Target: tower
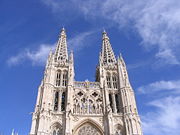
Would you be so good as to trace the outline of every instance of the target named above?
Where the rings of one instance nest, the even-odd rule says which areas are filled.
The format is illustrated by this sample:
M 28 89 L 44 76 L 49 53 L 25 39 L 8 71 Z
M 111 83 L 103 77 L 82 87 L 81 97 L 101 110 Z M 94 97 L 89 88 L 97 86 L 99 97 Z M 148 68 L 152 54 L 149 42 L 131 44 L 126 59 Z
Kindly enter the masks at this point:
M 94 82 L 85 81 L 81 82 L 75 80 L 73 52 L 68 55 L 65 29 L 63 28 L 61 31 L 55 52 L 50 52 L 46 65 L 44 75 L 38 90 L 38 94 L 35 109 L 32 118 L 32 123 L 30 135 L 142 135 L 140 120 L 138 115 L 134 93 L 128 78 L 128 75 L 125 63 L 121 55 L 116 59 L 108 37 L 106 32 L 104 31 L 102 35 L 102 47 L 99 56 L 99 63 L 96 69 L 96 81 Z

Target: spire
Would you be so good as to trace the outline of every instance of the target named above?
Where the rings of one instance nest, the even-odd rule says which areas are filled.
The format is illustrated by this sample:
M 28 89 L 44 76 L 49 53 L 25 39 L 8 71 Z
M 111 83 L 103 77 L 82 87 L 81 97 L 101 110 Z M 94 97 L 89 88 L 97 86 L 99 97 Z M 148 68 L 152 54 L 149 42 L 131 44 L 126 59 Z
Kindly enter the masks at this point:
M 108 38 L 106 31 L 104 29 L 102 36 L 102 47 L 101 54 L 100 58 L 103 65 L 109 65 L 117 63 L 116 62 L 115 56 L 109 40 L 109 36 Z
M 55 61 L 63 62 L 67 62 L 68 58 L 67 45 L 66 37 L 66 33 L 64 27 L 63 27 L 61 31 L 59 39 L 57 45 L 55 52 Z

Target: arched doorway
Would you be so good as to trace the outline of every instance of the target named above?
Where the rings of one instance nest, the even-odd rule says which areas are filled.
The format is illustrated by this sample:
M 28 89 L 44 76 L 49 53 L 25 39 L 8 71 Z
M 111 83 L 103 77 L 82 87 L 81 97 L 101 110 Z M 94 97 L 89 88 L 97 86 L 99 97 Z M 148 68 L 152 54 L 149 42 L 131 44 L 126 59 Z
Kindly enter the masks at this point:
M 83 123 L 76 129 L 74 134 L 72 135 L 103 135 L 103 133 L 101 129 L 100 130 L 100 126 L 99 128 L 96 124 L 94 124 L 91 122 L 85 122 Z

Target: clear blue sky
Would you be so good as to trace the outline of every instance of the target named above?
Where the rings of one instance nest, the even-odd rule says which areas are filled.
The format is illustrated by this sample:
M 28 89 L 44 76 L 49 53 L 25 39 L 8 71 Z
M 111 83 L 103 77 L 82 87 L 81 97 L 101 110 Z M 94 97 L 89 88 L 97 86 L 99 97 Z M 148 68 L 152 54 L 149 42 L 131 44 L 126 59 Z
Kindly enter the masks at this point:
M 28 135 L 31 125 L 31 114 L 34 110 L 38 87 L 43 76 L 45 61 L 50 49 L 55 47 L 55 43 L 57 42 L 60 29 L 64 26 L 67 32 L 68 44 L 69 50 L 74 50 L 76 80 L 82 81 L 86 79 L 94 82 L 95 68 L 98 63 L 98 55 L 101 48 L 102 30 L 106 29 L 116 56 L 121 52 L 127 64 L 130 81 L 134 89 L 136 96 L 139 113 L 143 124 L 144 135 L 180 135 L 180 117 L 180 37 L 180 1 L 176 0 L 148 0 L 144 2 L 144 0 L 133 1 L 131 0 L 104 0 L 103 3 L 99 0 L 95 1 L 91 0 L 31 0 L 27 1 L 23 0 L 0 0 L 0 94 L 0 134 L 9 135 L 13 128 L 21 135 Z

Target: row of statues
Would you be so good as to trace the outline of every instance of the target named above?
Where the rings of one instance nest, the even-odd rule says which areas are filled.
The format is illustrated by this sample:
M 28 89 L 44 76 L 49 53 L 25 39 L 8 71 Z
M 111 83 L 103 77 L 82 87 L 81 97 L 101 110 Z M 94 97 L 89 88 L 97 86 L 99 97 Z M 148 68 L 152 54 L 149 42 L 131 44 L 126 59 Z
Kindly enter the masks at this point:
M 75 102 L 73 106 L 73 113 L 80 114 L 101 114 L 102 112 L 102 102 L 93 103 L 92 100 L 87 100 L 89 101 L 81 102 Z

